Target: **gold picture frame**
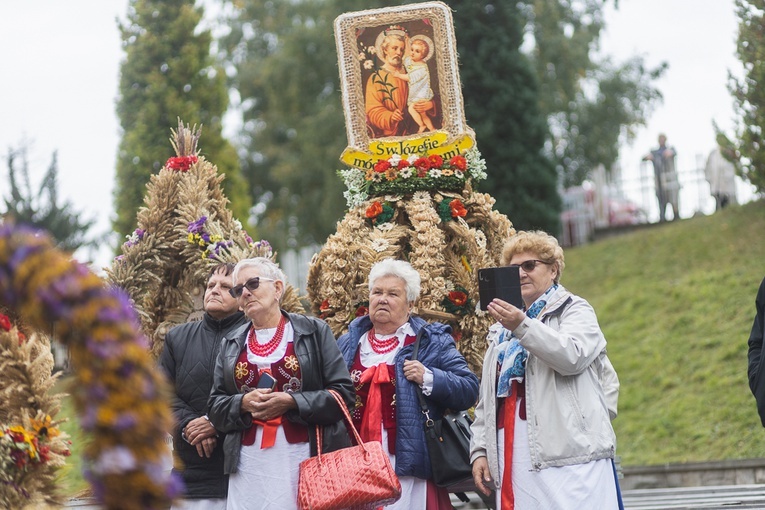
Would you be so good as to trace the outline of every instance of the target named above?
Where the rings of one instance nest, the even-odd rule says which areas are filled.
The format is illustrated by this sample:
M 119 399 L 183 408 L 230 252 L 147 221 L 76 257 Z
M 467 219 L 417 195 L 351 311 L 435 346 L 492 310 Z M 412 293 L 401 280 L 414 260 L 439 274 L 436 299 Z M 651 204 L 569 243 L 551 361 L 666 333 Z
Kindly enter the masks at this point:
M 420 153 L 461 140 L 460 147 L 474 144 L 474 136 L 466 124 L 459 75 L 456 45 L 451 9 L 442 2 L 426 2 L 400 6 L 346 13 L 336 18 L 334 25 L 348 145 L 341 160 L 352 166 L 369 168 L 371 158 L 395 152 L 400 145 L 403 154 L 405 145 Z M 429 87 L 422 87 L 421 74 L 429 81 Z

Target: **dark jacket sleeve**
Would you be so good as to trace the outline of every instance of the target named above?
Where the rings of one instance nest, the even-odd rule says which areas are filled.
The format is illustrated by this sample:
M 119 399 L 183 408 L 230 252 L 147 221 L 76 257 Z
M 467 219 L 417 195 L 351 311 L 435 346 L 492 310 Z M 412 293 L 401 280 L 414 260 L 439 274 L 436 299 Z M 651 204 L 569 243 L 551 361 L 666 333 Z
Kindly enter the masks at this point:
M 756 312 L 748 342 L 748 375 L 750 388 L 756 400 L 758 412 L 760 416 L 763 426 L 765 426 L 765 379 L 762 366 L 763 362 L 762 349 L 763 351 L 763 331 L 765 316 L 765 279 L 763 279 L 760 286 L 755 300 Z
M 176 353 L 176 345 L 178 338 L 177 334 L 179 331 L 174 328 L 167 333 L 164 346 L 159 361 L 160 366 L 167 376 L 174 390 L 171 401 L 172 410 L 176 427 L 179 435 L 190 421 L 201 416 L 193 407 L 179 395 L 176 378 L 177 362 L 176 356 L 182 353 Z
M 239 393 L 233 388 L 228 388 L 226 382 L 226 370 L 225 365 L 228 361 L 228 355 L 239 355 L 235 340 L 224 339 L 216 360 L 213 379 L 213 385 L 208 402 L 208 417 L 217 430 L 226 433 L 246 429 L 253 423 L 250 413 L 241 413 L 241 402 L 244 394 Z
M 433 388 L 430 398 L 442 407 L 457 410 L 467 409 L 475 405 L 478 397 L 479 389 L 479 382 L 477 376 L 470 370 L 464 357 L 457 349 L 454 341 L 448 332 L 440 332 L 437 341 L 440 345 L 439 362 L 437 367 L 428 367 L 434 373 Z
M 316 319 L 308 319 L 315 323 L 317 330 L 314 334 L 314 338 L 316 345 L 316 359 L 312 360 L 318 370 L 310 385 L 306 384 L 303 390 L 293 394 L 297 407 L 296 414 L 300 421 L 309 425 L 328 425 L 343 419 L 343 414 L 336 404 L 334 399 L 327 390 L 332 389 L 336 390 L 349 407 L 355 402 L 355 394 L 349 373 L 335 339 L 328 325 L 323 321 Z

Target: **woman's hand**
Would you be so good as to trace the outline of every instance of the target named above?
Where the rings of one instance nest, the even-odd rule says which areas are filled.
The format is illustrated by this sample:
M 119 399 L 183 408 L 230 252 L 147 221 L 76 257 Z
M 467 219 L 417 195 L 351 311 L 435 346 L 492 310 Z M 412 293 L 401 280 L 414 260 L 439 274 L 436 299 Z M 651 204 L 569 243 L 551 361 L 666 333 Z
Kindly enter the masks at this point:
M 198 455 L 202 458 L 210 458 L 217 443 L 217 438 L 213 436 L 214 437 L 205 438 L 195 445 L 197 450 Z
M 517 328 L 523 321 L 526 316 L 524 312 L 515 306 L 500 299 L 496 298 L 491 301 L 487 307 L 487 309 L 493 318 L 499 322 L 506 329 L 511 331 Z
M 475 486 L 484 494 L 488 496 L 490 495 L 493 488 L 492 478 L 489 470 L 487 458 L 485 457 L 479 457 L 472 463 L 472 472 Z
M 288 393 L 282 392 L 274 392 L 269 389 L 255 389 L 244 395 L 241 406 L 243 412 L 249 412 L 253 419 L 265 421 L 280 417 L 289 410 L 297 407 L 297 405 L 292 397 Z
M 406 379 L 419 385 L 422 385 L 424 381 L 425 368 L 423 364 L 419 361 L 415 360 L 405 360 L 403 367 L 403 372 Z

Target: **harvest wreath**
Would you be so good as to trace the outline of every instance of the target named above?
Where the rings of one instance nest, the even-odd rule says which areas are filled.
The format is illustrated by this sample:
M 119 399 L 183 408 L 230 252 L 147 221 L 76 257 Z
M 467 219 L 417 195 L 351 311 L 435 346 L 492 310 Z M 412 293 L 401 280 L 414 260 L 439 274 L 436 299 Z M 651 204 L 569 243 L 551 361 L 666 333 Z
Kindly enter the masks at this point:
M 54 326 L 58 339 L 69 348 L 75 380 L 71 390 L 82 428 L 91 440 L 84 447 L 85 476 L 89 480 L 95 496 L 105 507 L 129 509 L 166 508 L 181 487 L 163 463 L 168 454 L 164 438 L 172 423 L 169 403 L 165 401 L 166 384 L 149 356 L 147 338 L 138 330 L 138 318 L 125 293 L 105 286 L 103 280 L 56 248 L 47 235 L 7 222 L 0 225 L 0 306 L 19 316 L 32 329 L 42 331 Z M 48 421 L 43 415 L 34 419 Z M 30 420 L 33 431 L 36 423 Z

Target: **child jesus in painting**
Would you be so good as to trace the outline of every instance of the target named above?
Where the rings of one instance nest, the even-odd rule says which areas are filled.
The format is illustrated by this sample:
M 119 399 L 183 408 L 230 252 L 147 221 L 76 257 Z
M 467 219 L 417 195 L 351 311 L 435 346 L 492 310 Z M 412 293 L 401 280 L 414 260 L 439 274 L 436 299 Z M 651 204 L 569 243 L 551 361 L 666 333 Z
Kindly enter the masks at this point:
M 403 63 L 407 73 L 394 73 L 395 77 L 409 82 L 409 91 L 407 103 L 409 113 L 419 127 L 418 133 L 436 130 L 427 112 L 418 112 L 413 105 L 417 103 L 429 101 L 434 97 L 430 82 L 430 74 L 427 62 L 432 56 L 432 44 L 426 36 L 417 35 L 413 37 L 409 43 L 409 54 L 403 58 Z

